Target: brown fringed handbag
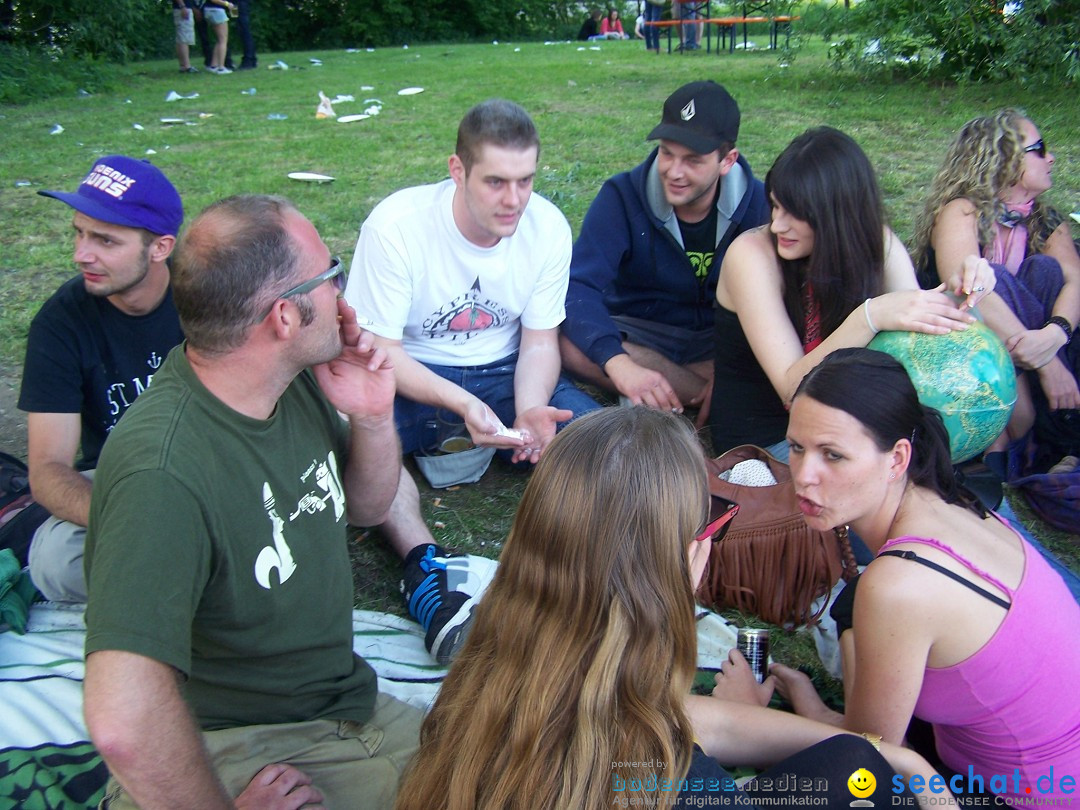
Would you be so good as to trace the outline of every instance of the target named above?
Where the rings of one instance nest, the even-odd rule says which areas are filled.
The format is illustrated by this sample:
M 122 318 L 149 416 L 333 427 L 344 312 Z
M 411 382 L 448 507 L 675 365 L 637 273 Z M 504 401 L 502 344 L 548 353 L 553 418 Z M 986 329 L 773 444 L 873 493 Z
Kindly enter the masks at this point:
M 777 625 L 788 626 L 812 623 L 824 612 L 825 604 L 812 614 L 812 601 L 830 591 L 840 577 L 850 580 L 857 572 L 845 529 L 822 532 L 807 526 L 799 509 L 789 467 L 761 448 L 753 445 L 743 445 L 732 449 L 715 459 L 707 459 L 710 493 L 740 506 L 725 537 L 713 547 L 708 570 L 699 589 L 698 598 L 702 604 L 719 609 L 733 608 Z M 758 459 L 767 465 L 777 483 L 769 486 L 749 486 L 729 483 L 718 476 L 744 460 Z

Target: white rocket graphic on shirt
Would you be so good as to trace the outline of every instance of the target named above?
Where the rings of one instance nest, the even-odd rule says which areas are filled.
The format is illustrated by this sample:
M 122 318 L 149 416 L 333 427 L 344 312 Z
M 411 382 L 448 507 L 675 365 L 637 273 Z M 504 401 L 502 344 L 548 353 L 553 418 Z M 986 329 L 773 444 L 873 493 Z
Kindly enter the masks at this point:
M 264 481 L 262 495 L 263 503 L 272 527 L 273 545 L 262 548 L 255 562 L 254 569 L 255 579 L 260 586 L 268 590 L 272 587 L 271 572 L 276 568 L 278 572 L 277 584 L 284 584 L 296 570 L 297 566 L 285 537 L 286 521 L 277 513 L 275 497 L 269 483 Z M 335 453 L 330 451 L 325 461 L 317 464 L 313 462 L 301 477 L 304 482 L 314 470 L 314 481 L 318 490 L 308 492 L 299 499 L 295 511 L 288 515 L 288 524 L 296 521 L 302 514 L 313 515 L 326 509 L 328 501 L 333 506 L 335 522 L 339 522 L 345 513 L 346 503 L 345 494 L 339 476 Z M 320 496 L 319 490 L 327 494 Z

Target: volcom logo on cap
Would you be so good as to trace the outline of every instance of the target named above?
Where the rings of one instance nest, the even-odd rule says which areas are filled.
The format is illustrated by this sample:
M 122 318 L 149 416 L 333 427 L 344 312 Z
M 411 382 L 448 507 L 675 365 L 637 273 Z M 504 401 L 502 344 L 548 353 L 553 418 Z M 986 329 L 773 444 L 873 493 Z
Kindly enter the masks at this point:
M 104 164 L 97 164 L 88 176 L 84 179 L 83 183 L 99 190 L 117 199 L 122 199 L 124 193 L 137 182 L 132 178 Z
M 695 116 L 696 112 L 695 103 L 693 99 L 691 99 L 688 104 L 681 109 L 680 114 L 683 121 L 690 121 Z

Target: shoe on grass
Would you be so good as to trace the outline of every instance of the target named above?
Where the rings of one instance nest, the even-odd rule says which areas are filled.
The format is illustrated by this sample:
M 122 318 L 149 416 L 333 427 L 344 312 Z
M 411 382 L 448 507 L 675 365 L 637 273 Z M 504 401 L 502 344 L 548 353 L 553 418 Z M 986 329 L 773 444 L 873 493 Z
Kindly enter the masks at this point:
M 193 66 L 190 66 L 186 68 L 180 68 L 178 73 L 185 74 L 192 74 L 200 72 L 199 69 Z
M 474 555 L 451 555 L 437 544 L 426 544 L 413 549 L 405 559 L 401 589 L 409 614 L 419 622 L 425 631 L 425 646 L 441 665 L 448 666 L 466 638 L 472 619 L 473 611 L 494 575 L 497 565 L 495 561 Z

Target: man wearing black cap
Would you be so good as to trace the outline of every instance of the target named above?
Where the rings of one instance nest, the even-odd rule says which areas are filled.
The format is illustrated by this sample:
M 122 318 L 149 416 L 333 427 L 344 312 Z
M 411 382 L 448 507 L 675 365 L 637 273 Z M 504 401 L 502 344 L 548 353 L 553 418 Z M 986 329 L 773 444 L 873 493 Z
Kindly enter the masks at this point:
M 31 323 L 18 408 L 27 412 L 30 483 L 34 498 L 53 515 L 35 532 L 29 549 L 30 576 L 48 600 L 78 602 L 87 599 L 82 561 L 92 482 L 84 472 L 93 470 L 105 439 L 122 415 L 147 386 L 167 354 L 183 337 L 171 294 L 167 264 L 183 219 L 181 197 L 162 172 L 147 162 L 119 155 L 99 158 L 75 192 L 41 191 L 42 195 L 59 199 L 75 210 L 72 222 L 75 234 L 74 261 L 81 275 L 66 282 L 46 301 Z
M 725 251 L 736 235 L 768 222 L 769 208 L 763 186 L 735 147 L 740 119 L 738 105 L 722 86 L 711 81 L 697 81 L 681 87 L 665 101 L 661 122 L 647 137 L 660 143 L 642 164 L 607 181 L 588 210 L 573 250 L 566 304 L 567 316 L 561 328 L 560 347 L 564 368 L 582 380 L 618 394 L 631 403 L 680 412 L 684 406 L 707 404 L 713 369 L 713 304 L 717 278 Z

